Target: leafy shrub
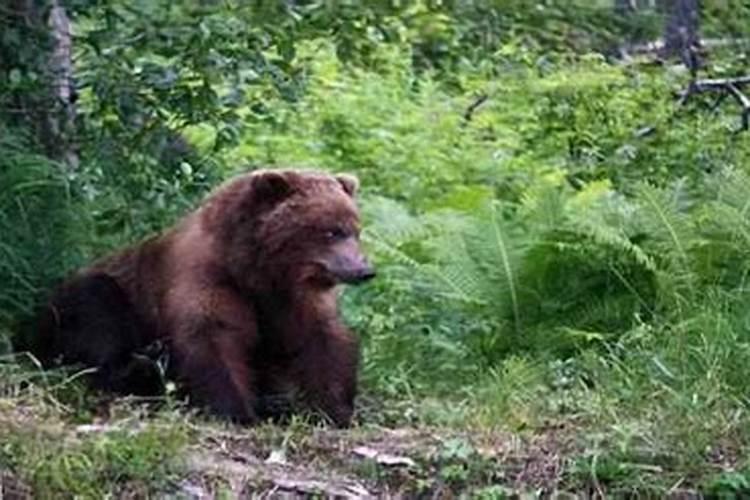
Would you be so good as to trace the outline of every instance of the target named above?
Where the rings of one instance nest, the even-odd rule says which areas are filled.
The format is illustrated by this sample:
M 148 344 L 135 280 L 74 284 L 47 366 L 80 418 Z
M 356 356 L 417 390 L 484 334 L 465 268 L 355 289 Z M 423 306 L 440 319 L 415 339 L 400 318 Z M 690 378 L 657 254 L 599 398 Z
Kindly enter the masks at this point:
M 598 57 L 527 57 L 532 54 L 511 47 L 505 54 L 508 73 L 494 78 L 482 67 L 460 73 L 462 93 L 427 75 L 417 75 L 410 67 L 407 52 L 390 47 L 380 47 L 378 72 L 341 65 L 328 44 L 314 43 L 298 52 L 311 60 L 307 94 L 297 103 L 279 104 L 272 119 L 250 123 L 240 145 L 224 153 L 226 164 L 300 165 L 354 171 L 362 177 L 366 240 L 381 270 L 379 283 L 347 294 L 347 316 L 366 335 L 365 378 L 390 392 L 424 389 L 445 390 L 524 350 L 564 357 L 622 336 L 642 323 L 685 319 L 704 286 L 738 286 L 739 275 L 728 269 L 743 262 L 742 170 L 735 167 L 747 158 L 746 146 L 726 133 L 726 126 L 698 112 L 676 115 L 669 89 L 681 85 L 681 77 L 611 66 Z M 467 121 L 465 114 L 480 93 L 488 95 Z M 655 131 L 641 136 L 639 131 L 650 124 Z

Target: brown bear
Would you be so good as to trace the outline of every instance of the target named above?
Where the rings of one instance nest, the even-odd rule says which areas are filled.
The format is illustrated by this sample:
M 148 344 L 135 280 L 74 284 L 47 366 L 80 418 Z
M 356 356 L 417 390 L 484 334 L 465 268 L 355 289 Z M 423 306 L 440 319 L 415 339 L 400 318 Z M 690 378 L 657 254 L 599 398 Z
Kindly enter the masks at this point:
M 156 342 L 162 343 L 169 356 L 169 367 L 191 400 L 215 414 L 250 424 L 265 413 L 260 403 L 297 390 L 305 403 L 325 413 L 336 425 L 347 426 L 353 413 L 358 359 L 357 340 L 340 321 L 337 308 L 338 284 L 364 282 L 376 274 L 360 249 L 358 210 L 354 198 L 359 182 L 354 176 L 292 170 L 263 170 L 240 175 L 216 189 L 200 207 L 164 233 L 92 264 L 79 272 L 56 290 L 40 317 L 36 341 L 31 350 L 45 365 L 74 363 L 96 368 L 95 384 L 119 392 L 149 394 L 159 389 L 161 378 L 146 350 Z

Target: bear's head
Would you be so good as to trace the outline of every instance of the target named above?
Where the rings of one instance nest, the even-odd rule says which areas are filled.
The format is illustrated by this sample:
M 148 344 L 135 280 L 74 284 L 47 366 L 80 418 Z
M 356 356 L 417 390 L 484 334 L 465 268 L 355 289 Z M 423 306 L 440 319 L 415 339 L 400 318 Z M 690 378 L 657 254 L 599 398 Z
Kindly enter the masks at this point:
M 279 290 L 297 288 L 301 286 L 327 289 L 341 283 L 359 283 L 375 277 L 375 271 L 362 252 L 359 239 L 360 231 L 359 213 L 355 200 L 358 183 L 357 177 L 345 174 L 333 175 L 318 172 L 290 170 L 262 170 L 243 175 L 230 183 L 216 194 L 213 211 L 214 228 L 220 228 L 222 244 L 226 251 L 225 261 L 235 281 L 257 291 L 272 289 Z

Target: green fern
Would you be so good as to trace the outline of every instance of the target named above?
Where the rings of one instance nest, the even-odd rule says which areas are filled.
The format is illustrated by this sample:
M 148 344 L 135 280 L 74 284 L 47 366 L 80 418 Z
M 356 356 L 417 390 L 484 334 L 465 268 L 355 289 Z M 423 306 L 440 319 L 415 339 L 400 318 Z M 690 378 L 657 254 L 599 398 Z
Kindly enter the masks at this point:
M 520 278 L 526 253 L 533 245 L 533 236 L 525 232 L 512 220 L 505 220 L 502 213 L 502 204 L 489 204 L 466 228 L 461 236 L 466 249 L 466 261 L 459 261 L 459 266 L 468 273 L 473 273 L 475 282 L 479 283 L 478 291 L 487 299 L 489 306 L 501 313 L 505 312 L 511 316 L 517 334 L 521 331 L 522 323 L 520 298 L 522 294 Z
M 573 232 L 578 233 L 594 244 L 603 247 L 628 255 L 640 266 L 649 271 L 653 271 L 657 268 L 654 260 L 638 245 L 632 242 L 634 206 L 623 197 L 612 191 L 608 184 L 593 183 L 575 196 L 566 206 L 567 225 Z
M 693 301 L 696 295 L 699 280 L 699 276 L 695 271 L 694 251 L 704 243 L 691 212 L 691 199 L 683 183 L 676 183 L 672 189 L 665 189 L 643 184 L 638 187 L 635 198 L 638 209 L 637 219 L 639 228 L 643 238 L 643 247 L 657 262 L 658 269 L 656 275 L 661 292 L 660 297 L 668 307 L 675 307 L 677 312 L 681 315 L 685 305 Z
M 739 243 L 745 249 L 750 248 L 750 177 L 742 171 L 734 170 L 728 170 L 719 174 L 718 190 L 716 199 L 708 204 L 703 216 L 710 220 L 712 224 L 730 236 L 730 240 Z
M 387 262 L 388 277 L 401 288 L 441 300 L 452 308 L 486 319 L 499 327 L 507 322 L 511 324 L 516 337 L 535 328 L 535 324 L 554 322 L 574 328 L 590 325 L 628 325 L 636 310 L 648 308 L 649 292 L 642 290 L 645 281 L 633 274 L 633 269 L 640 269 L 640 275 L 651 273 L 654 262 L 642 249 L 630 241 L 624 218 L 611 204 L 594 202 L 605 197 L 588 193 L 590 210 L 580 210 L 581 197 L 562 186 L 556 178 L 546 177 L 526 192 L 519 205 L 494 202 L 471 214 L 444 211 L 420 217 L 406 217 L 396 205 L 391 204 L 381 212 L 380 222 L 368 230 L 368 240 Z M 618 295 L 626 297 L 617 308 L 601 308 L 587 314 L 595 300 L 605 300 Z M 631 263 L 619 265 L 612 262 L 618 259 Z M 386 231 L 379 228 L 391 221 Z M 618 265 L 626 271 L 615 272 Z M 389 216 L 389 210 L 395 210 L 395 216 Z
M 472 282 L 473 273 L 465 273 L 451 266 L 443 266 L 435 264 L 435 254 L 439 253 L 440 246 L 437 242 L 443 232 L 450 231 L 446 228 L 461 225 L 457 221 L 458 215 L 450 212 L 419 217 L 410 214 L 403 205 L 385 198 L 371 198 L 364 203 L 367 223 L 362 237 L 364 242 L 387 263 L 385 270 L 386 277 L 391 283 L 403 288 L 411 288 L 419 292 L 437 295 L 449 300 L 456 300 L 468 303 L 482 302 Z
M 687 269 L 689 265 L 688 249 L 695 236 L 689 217 L 680 205 L 682 184 L 678 184 L 672 192 L 654 187 L 647 184 L 642 184 L 637 191 L 636 197 L 641 206 L 641 222 L 651 241 L 656 242 L 659 249 L 665 251 L 671 263 Z
M 711 266 L 728 271 L 750 253 L 750 224 L 747 217 L 750 207 L 750 180 L 735 171 L 715 181 L 715 194 L 702 201 L 678 182 L 668 189 L 639 184 L 631 200 L 614 192 L 606 182 L 594 182 L 576 191 L 553 175 L 541 178 L 521 195 L 519 204 L 492 202 L 473 212 L 440 211 L 418 216 L 407 213 L 397 202 L 382 202 L 365 238 L 385 262 L 386 276 L 400 289 L 431 298 L 439 308 L 495 327 L 481 335 L 504 336 L 506 325 L 512 326 L 511 342 L 479 342 L 475 345 L 521 346 L 545 341 L 537 332 L 565 331 L 590 333 L 592 338 L 605 338 L 614 333 L 628 331 L 641 318 L 660 313 L 675 313 L 681 318 L 698 296 L 697 289 L 713 279 Z M 750 270 L 745 263 L 740 269 Z
M 704 196 L 707 200 L 699 205 L 694 216 L 703 238 L 702 244 L 695 251 L 695 267 L 703 283 L 732 288 L 743 287 L 750 270 L 750 179 L 744 172 L 733 169 L 726 169 L 709 178 Z
M 429 227 L 425 224 L 423 219 L 412 214 L 407 210 L 406 206 L 391 199 L 377 196 L 373 196 L 362 200 L 362 211 L 365 222 L 365 237 L 374 240 L 397 246 L 406 242 L 413 241 L 425 237 L 429 231 Z

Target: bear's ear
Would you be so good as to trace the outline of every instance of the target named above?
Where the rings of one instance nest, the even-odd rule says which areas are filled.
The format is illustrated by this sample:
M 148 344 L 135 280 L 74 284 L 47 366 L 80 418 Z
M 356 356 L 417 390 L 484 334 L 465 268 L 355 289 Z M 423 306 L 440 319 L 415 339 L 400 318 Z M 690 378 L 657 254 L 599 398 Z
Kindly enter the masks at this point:
M 293 188 L 292 184 L 285 173 L 271 170 L 262 170 L 253 174 L 252 188 L 254 192 L 254 200 L 272 204 L 279 202 L 288 197 L 292 194 Z
M 345 192 L 353 198 L 359 187 L 359 182 L 358 178 L 352 175 L 348 174 L 339 174 L 335 177 L 341 185 Z

